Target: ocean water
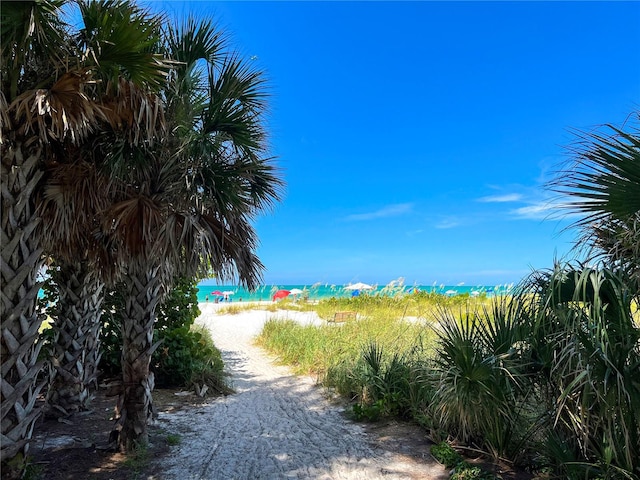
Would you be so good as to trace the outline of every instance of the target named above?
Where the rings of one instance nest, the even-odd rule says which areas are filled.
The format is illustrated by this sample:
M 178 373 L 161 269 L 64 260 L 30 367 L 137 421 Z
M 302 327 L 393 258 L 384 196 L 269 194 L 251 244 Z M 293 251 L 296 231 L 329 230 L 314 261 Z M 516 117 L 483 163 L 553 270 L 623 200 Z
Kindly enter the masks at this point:
M 250 292 L 242 287 L 230 285 L 213 285 L 201 282 L 198 286 L 198 302 L 204 302 L 208 301 L 213 302 L 217 299 L 221 302 L 227 296 L 229 302 L 246 301 L 271 301 L 275 293 L 279 290 L 287 290 L 298 289 L 304 291 L 299 296 L 314 300 L 319 300 L 333 298 L 347 298 L 357 295 L 367 294 L 372 295 L 387 295 L 392 296 L 400 294 L 408 294 L 416 290 L 436 293 L 444 295 L 458 295 L 467 294 L 473 296 L 481 294 L 494 295 L 509 293 L 514 285 L 480 286 L 466 286 L 462 285 L 450 286 L 441 285 L 433 286 L 377 286 L 372 290 L 365 290 L 355 293 L 351 290 L 347 290 L 345 285 L 318 284 L 308 285 L 264 285 L 259 287 L 254 291 Z

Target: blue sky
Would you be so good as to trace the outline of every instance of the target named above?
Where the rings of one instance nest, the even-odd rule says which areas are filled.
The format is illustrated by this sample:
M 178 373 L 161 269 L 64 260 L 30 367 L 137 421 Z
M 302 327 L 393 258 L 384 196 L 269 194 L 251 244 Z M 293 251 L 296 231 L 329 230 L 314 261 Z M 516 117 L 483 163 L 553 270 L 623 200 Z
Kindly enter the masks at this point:
M 623 124 L 630 112 L 640 107 L 640 2 L 284 2 L 152 2 L 153 7 L 172 16 L 210 15 L 229 31 L 237 48 L 267 72 L 273 97 L 269 121 L 272 149 L 287 185 L 282 203 L 256 221 L 265 284 L 349 283 L 359 281 L 384 284 L 403 276 L 406 284 L 491 285 L 516 282 L 536 268 L 550 268 L 555 258 L 569 258 L 576 232 L 565 228 L 573 221 L 552 207 L 558 202 L 544 186 L 569 159 L 566 148 L 575 140 L 570 129 L 589 130 L 603 123 Z

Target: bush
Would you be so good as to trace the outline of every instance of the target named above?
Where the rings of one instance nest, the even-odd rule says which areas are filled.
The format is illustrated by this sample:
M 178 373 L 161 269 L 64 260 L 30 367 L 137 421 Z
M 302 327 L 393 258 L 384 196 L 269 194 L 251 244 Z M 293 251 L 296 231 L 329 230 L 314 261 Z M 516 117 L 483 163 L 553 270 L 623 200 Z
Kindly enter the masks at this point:
M 453 473 L 449 480 L 497 480 L 497 477 L 477 466 L 473 466 L 466 462 L 461 455 L 446 442 L 442 442 L 432 445 L 430 451 L 436 460 L 447 468 L 453 468 Z
M 442 464 L 447 468 L 452 468 L 459 464 L 459 463 L 463 461 L 463 457 L 446 442 L 440 442 L 440 443 L 432 445 L 430 451 L 433 456 L 438 462 Z
M 163 388 L 174 387 L 194 387 L 198 393 L 204 394 L 209 387 L 220 393 L 227 393 L 229 389 L 226 384 L 223 373 L 223 364 L 220 352 L 215 346 L 207 330 L 193 324 L 200 313 L 198 306 L 196 281 L 192 279 L 180 279 L 156 310 L 157 319 L 154 328 L 154 342 L 161 342 L 151 358 L 151 369 L 154 373 L 156 386 Z M 107 292 L 104 304 L 102 339 L 103 353 L 100 365 L 101 370 L 108 375 L 121 376 L 121 319 L 119 315 L 123 304 L 123 297 L 117 288 Z

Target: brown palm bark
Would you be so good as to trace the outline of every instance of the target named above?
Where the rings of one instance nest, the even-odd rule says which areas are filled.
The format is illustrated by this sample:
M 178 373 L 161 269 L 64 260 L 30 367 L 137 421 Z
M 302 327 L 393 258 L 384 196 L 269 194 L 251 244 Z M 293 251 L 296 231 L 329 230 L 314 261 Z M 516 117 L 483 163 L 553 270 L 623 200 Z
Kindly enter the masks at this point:
M 154 387 L 153 375 L 149 369 L 152 354 L 156 347 L 153 342 L 154 323 L 156 318 L 155 309 L 161 298 L 162 283 L 158 273 L 159 269 L 155 268 L 138 274 L 133 273 L 123 278 L 128 294 L 125 303 L 124 321 L 122 326 L 123 346 L 122 354 L 123 390 L 120 417 L 117 427 L 120 431 L 118 443 L 119 449 L 124 452 L 130 452 L 148 443 L 148 430 L 147 425 L 152 413 L 152 391 Z
M 98 364 L 100 359 L 99 338 L 101 326 L 101 310 L 104 284 L 90 271 L 86 262 L 81 261 L 71 264 L 62 264 L 52 275 L 58 291 L 57 307 L 58 311 L 52 327 L 56 333 L 52 342 L 50 383 L 46 401 L 51 408 L 51 413 L 56 416 L 66 416 L 79 411 L 87 410 L 97 387 Z
M 24 142 L 9 134 L 0 145 L 1 159 L 1 185 L 2 231 L 0 241 L 0 271 L 1 289 L 0 314 L 2 322 L 0 338 L 1 366 L 0 384 L 1 422 L 0 455 L 2 479 L 20 478 L 24 467 L 34 423 L 42 411 L 36 404 L 36 399 L 45 383 L 37 380 L 42 364 L 37 358 L 42 344 L 36 342 L 42 321 L 37 309 L 37 296 L 40 286 L 37 275 L 42 265 L 42 251 L 37 232 L 39 221 L 34 212 L 34 191 L 43 174 L 40 168 L 42 149 L 36 137 Z

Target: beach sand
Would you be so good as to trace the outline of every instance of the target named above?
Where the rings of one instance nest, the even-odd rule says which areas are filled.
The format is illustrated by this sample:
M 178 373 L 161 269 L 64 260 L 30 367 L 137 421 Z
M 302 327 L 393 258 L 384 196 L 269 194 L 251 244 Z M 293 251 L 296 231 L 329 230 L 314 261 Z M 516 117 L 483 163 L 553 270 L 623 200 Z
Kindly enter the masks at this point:
M 296 478 L 301 479 L 448 479 L 447 471 L 428 454 L 428 444 L 418 430 L 410 430 L 416 438 L 411 442 L 407 436 L 396 437 L 388 435 L 389 429 L 355 423 L 345 416 L 346 405 L 342 402 L 328 399 L 312 378 L 293 375 L 287 367 L 277 365 L 274 359 L 253 344 L 253 339 L 269 318 L 289 318 L 302 323 L 321 324 L 322 320 L 313 312 L 251 310 L 230 315 L 216 313 L 230 304 L 202 303 L 200 307 L 202 313 L 196 322 L 210 329 L 215 344 L 221 351 L 235 394 L 210 400 L 203 405 L 175 412 L 161 412 L 157 422 L 168 432 L 180 432 L 181 440 L 162 461 L 163 480 L 264 479 Z

